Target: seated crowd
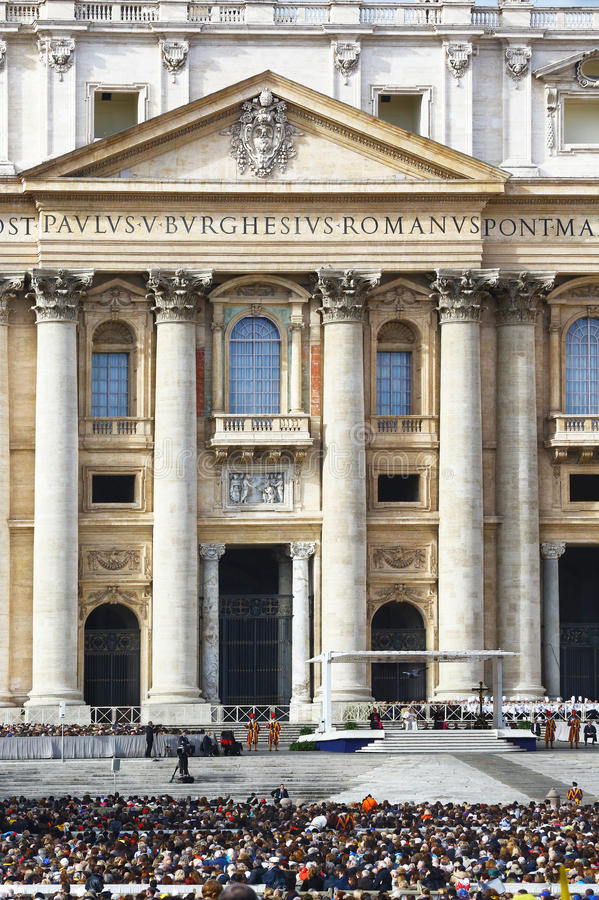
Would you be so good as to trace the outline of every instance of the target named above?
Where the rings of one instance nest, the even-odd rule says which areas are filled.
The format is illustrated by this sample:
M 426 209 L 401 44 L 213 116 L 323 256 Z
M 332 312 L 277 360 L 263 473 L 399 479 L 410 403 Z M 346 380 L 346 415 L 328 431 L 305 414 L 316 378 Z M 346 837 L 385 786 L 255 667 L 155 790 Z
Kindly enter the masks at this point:
M 120 897 L 117 884 L 151 885 L 134 896 L 141 900 L 160 895 L 159 885 L 181 886 L 179 896 L 215 899 L 226 884 L 261 885 L 267 899 L 287 900 L 335 889 L 338 895 L 362 900 L 362 892 L 376 892 L 375 900 L 402 898 L 409 889 L 422 900 L 439 890 L 441 900 L 494 900 L 500 883 L 505 883 L 505 900 L 515 897 L 530 884 L 558 883 L 560 864 L 565 867 L 574 897 L 594 900 L 594 885 L 599 882 L 599 806 L 550 808 L 545 802 L 519 805 L 377 803 L 369 794 L 361 804 L 269 802 L 252 794 L 244 804 L 226 798 L 176 800 L 169 796 L 123 798 L 117 794 L 108 797 L 14 798 L 0 801 L 0 896 L 18 896 L 20 884 L 54 886 L 48 896 L 65 900 L 73 884 L 85 885 L 87 897 Z

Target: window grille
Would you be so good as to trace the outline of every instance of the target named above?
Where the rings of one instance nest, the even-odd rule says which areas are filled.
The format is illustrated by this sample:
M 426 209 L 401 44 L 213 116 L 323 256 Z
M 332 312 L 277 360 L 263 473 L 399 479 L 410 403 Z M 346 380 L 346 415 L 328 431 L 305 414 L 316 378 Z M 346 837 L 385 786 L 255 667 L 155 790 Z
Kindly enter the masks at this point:
M 377 415 L 411 415 L 411 383 L 412 353 L 404 351 L 378 351 L 377 356 Z
M 237 321 L 231 332 L 229 350 L 229 412 L 237 414 L 269 413 L 276 414 L 280 412 L 280 336 L 277 328 L 268 318 L 259 316 L 249 316 Z
M 566 413 L 576 415 L 595 414 L 599 413 L 599 318 L 580 318 L 569 328 L 566 338 Z
M 92 356 L 92 417 L 125 417 L 129 415 L 129 354 L 124 352 L 94 352 Z

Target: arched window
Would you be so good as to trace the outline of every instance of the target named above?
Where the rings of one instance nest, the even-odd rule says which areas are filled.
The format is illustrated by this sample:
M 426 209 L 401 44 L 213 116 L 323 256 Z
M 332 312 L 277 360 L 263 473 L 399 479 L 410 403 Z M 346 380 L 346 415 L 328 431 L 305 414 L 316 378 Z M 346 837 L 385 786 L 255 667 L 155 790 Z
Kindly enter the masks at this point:
M 412 354 L 411 345 L 415 342 L 414 334 L 410 327 L 401 322 L 389 322 L 381 328 L 377 340 L 377 372 L 376 415 L 406 416 L 412 414 Z
M 126 417 L 130 415 L 130 352 L 133 339 L 131 331 L 123 322 L 108 322 L 98 328 L 93 336 L 92 369 L 92 391 L 91 416 L 96 417 Z
M 571 325 L 566 336 L 566 413 L 575 415 L 594 414 L 599 413 L 599 318 L 580 318 Z
M 272 321 L 262 316 L 249 316 L 243 318 L 236 323 L 231 331 L 229 349 L 229 412 L 239 414 L 265 413 L 276 414 L 280 409 L 280 371 L 281 341 L 279 331 Z

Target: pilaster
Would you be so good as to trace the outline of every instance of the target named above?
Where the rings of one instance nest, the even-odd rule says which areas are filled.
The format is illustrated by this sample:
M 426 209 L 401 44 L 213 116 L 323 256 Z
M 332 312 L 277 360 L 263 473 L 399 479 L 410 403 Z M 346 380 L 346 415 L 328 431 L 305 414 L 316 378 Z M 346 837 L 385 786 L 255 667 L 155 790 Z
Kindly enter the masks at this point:
M 306 661 L 310 655 L 309 579 L 309 560 L 314 554 L 316 547 L 315 542 L 292 542 L 289 546 L 288 553 L 292 560 L 292 584 L 293 606 L 292 629 L 292 669 L 291 718 L 300 721 L 305 704 L 310 704 L 310 690 L 309 669 Z
M 9 666 L 10 660 L 10 614 L 11 600 L 10 535 L 8 523 L 10 516 L 10 422 L 9 399 L 8 344 L 9 303 L 23 287 L 24 276 L 20 274 L 1 274 L 0 279 L 0 707 L 9 707 L 14 705 L 11 699 Z
M 458 271 L 438 270 L 432 285 L 431 298 L 437 302 L 441 326 L 439 503 L 439 630 L 438 645 L 440 650 L 475 650 L 483 648 L 484 605 L 483 600 L 483 492 L 480 348 L 480 319 L 482 302 L 498 278 L 497 270 Z M 469 664 L 441 664 L 436 694 L 443 697 L 462 697 L 470 694 L 482 676 L 482 664 L 476 662 Z
M 0 39 L 0 175 L 13 175 L 15 172 L 14 164 L 9 160 L 9 138 L 8 115 L 8 74 L 7 51 L 7 44 L 5 40 Z
M 523 177 L 536 175 L 539 171 L 532 161 L 532 77 L 530 61 L 532 54 L 532 49 L 520 40 L 513 38 L 503 50 L 503 126 L 504 158 L 500 167 Z
M 380 280 L 380 272 L 361 272 L 320 269 L 315 299 L 319 300 L 324 328 L 323 402 L 322 537 L 322 650 L 366 650 L 366 468 L 364 438 L 364 397 L 363 322 L 368 293 Z M 338 700 L 368 699 L 370 694 L 365 663 L 337 666 L 333 676 L 333 699 Z
M 36 439 L 35 466 L 33 582 L 33 647 L 32 686 L 28 702 L 30 716 L 37 710 L 57 705 L 61 700 L 75 706 L 82 702 L 77 676 L 78 550 L 78 446 L 76 325 L 80 301 L 92 283 L 93 273 L 89 271 L 43 270 L 33 270 L 29 298 L 33 300 L 37 319 Z
M 472 156 L 472 57 L 473 51 L 472 44 L 465 40 L 455 39 L 444 43 L 442 48 L 445 64 L 443 68 L 444 76 L 444 101 L 443 106 L 445 114 L 444 129 L 444 143 L 454 149 Z
M 197 425 L 196 402 L 196 317 L 200 299 L 211 282 L 211 273 L 179 270 L 173 271 L 150 270 L 147 283 L 148 299 L 153 301 L 157 330 L 155 412 L 153 557 L 154 561 L 153 606 L 152 683 L 147 705 L 160 708 L 161 722 L 194 714 L 192 710 L 182 709 L 200 702 L 198 679 L 198 620 L 197 499 Z
M 203 604 L 201 650 L 202 692 L 207 702 L 217 705 L 220 703 L 219 694 L 219 562 L 226 550 L 226 545 L 222 543 L 200 543 L 199 549 L 202 562 Z
M 39 120 L 43 123 L 41 130 L 42 146 L 45 157 L 59 156 L 76 148 L 76 47 L 74 38 L 63 34 L 59 36 L 43 34 L 38 37 L 38 49 L 45 75 L 42 102 L 45 108 Z
M 567 544 L 563 541 L 541 542 L 541 556 L 543 560 L 543 630 L 542 634 L 543 660 L 543 675 L 546 692 L 551 698 L 561 696 L 560 645 L 559 571 L 559 560 L 565 552 Z

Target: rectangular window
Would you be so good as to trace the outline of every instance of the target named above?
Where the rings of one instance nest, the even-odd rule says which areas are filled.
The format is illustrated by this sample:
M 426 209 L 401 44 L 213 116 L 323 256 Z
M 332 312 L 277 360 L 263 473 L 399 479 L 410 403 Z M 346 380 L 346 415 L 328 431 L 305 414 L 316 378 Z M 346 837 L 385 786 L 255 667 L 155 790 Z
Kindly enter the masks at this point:
M 98 352 L 92 354 L 92 417 L 125 417 L 129 415 L 129 354 L 125 352 Z
M 599 474 L 590 474 L 586 475 L 574 474 L 570 474 L 570 502 L 599 502 Z
M 92 475 L 92 503 L 96 504 L 133 504 L 135 501 L 135 483 L 136 477 L 133 473 L 129 475 Z
M 378 97 L 378 117 L 384 121 L 416 134 L 421 134 L 421 118 L 422 94 L 404 94 L 398 93 L 388 94 L 380 93 Z
M 103 138 L 128 128 L 138 123 L 139 119 L 139 92 L 112 91 L 108 92 L 97 89 L 94 93 L 94 128 L 93 135 L 95 139 Z
M 564 144 L 590 145 L 599 145 L 599 98 L 593 97 L 578 98 L 565 97 L 563 103 Z
M 377 499 L 379 503 L 383 502 L 388 503 L 417 503 L 420 499 L 420 479 L 419 475 L 412 474 L 406 475 L 396 474 L 398 475 L 379 475 L 377 481 Z
M 378 351 L 377 356 L 377 393 L 376 414 L 398 416 L 411 414 L 411 383 L 412 353 L 403 351 Z

